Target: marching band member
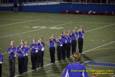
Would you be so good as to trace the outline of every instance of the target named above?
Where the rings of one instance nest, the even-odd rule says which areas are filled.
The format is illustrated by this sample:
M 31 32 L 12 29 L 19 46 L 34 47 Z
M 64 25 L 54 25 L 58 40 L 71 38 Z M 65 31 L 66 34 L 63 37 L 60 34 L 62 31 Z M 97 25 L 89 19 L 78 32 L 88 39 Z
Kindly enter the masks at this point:
M 4 54 L 0 53 L 0 77 L 2 77 L 2 67 L 3 59 L 3 55 Z
M 71 41 L 72 47 L 72 53 L 73 55 L 76 51 L 76 43 L 77 45 L 76 41 L 76 37 L 75 30 L 73 30 L 71 34 L 71 38 L 72 42 Z
M 19 74 L 23 74 L 25 71 L 25 55 L 24 51 L 25 49 L 24 45 L 24 41 L 21 40 L 21 42 L 19 46 L 17 48 L 18 61 L 18 68 Z
M 80 28 L 78 31 L 78 45 L 79 53 L 82 53 L 83 49 L 83 42 L 84 36 L 84 32 L 83 28 Z
M 23 72 L 27 72 L 28 68 L 28 57 L 29 51 L 29 47 L 26 41 L 24 43 L 24 51 L 23 49 L 24 55 L 24 63 L 25 71 Z
M 39 66 L 43 67 L 44 62 L 43 64 L 44 51 L 45 47 L 44 49 L 44 43 L 40 40 L 42 39 L 38 40 L 38 45 L 39 51 L 38 52 L 39 56 L 39 60 L 38 63 L 39 61 Z
M 86 67 L 84 65 L 80 64 L 79 60 L 80 62 L 80 53 L 76 52 L 75 52 L 72 57 L 73 61 L 73 63 L 68 64 L 63 71 L 62 76 L 60 77 L 88 77 L 88 75 L 86 71 Z
M 67 58 L 69 59 L 70 58 L 71 46 L 71 38 L 69 34 L 69 32 L 67 32 Z
M 57 44 L 57 58 L 59 62 L 62 58 L 63 47 L 63 43 L 61 37 L 60 37 L 56 40 Z
M 62 54 L 62 58 L 64 61 L 67 56 L 67 37 L 65 32 L 63 32 L 61 36 L 61 37 L 63 44 L 63 49 Z
M 32 44 L 30 45 L 31 53 L 31 59 L 32 65 L 32 69 L 35 70 L 37 69 L 37 60 L 36 62 L 37 58 L 37 52 L 38 52 L 37 48 L 37 44 L 34 38 L 32 41 Z
M 45 48 L 45 44 L 41 39 L 41 45 L 40 43 L 41 47 L 41 67 L 45 66 L 44 65 L 44 54 Z
M 50 55 L 51 63 L 55 63 L 55 38 L 52 36 L 49 40 L 49 47 Z
M 7 51 L 8 51 L 9 57 L 9 72 L 10 70 L 9 74 L 10 76 L 8 77 L 14 77 L 15 75 L 15 64 L 16 52 L 17 50 L 14 44 L 14 41 L 11 41 L 10 44 L 10 46 Z

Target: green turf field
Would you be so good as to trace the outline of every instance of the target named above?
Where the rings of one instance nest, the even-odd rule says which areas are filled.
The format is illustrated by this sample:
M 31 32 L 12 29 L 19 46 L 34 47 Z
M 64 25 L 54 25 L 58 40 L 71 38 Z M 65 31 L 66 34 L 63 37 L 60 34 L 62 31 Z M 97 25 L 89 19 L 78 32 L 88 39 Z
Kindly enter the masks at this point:
M 42 38 L 46 45 L 45 52 L 44 60 L 45 66 L 43 69 L 39 69 L 38 71 L 31 71 L 31 63 L 29 58 L 29 67 L 28 65 L 29 70 L 28 72 L 21 76 L 22 77 L 60 77 L 61 73 L 63 69 L 69 62 L 70 61 L 64 62 L 62 61 L 61 63 L 57 62 L 57 63 L 53 65 L 48 63 L 50 62 L 48 47 L 48 39 L 52 34 L 56 34 L 56 36 L 60 35 L 61 32 L 65 30 L 71 30 L 75 28 L 75 27 L 79 27 L 80 25 L 84 25 L 86 31 L 84 43 L 84 51 L 85 55 L 83 56 L 82 57 L 82 62 L 89 60 L 106 63 L 113 63 L 115 64 L 115 23 L 115 16 L 106 16 L 94 15 L 96 16 L 90 15 L 92 16 L 87 15 L 83 15 L 67 14 L 57 14 L 39 13 L 11 13 L 1 12 L 0 15 L 0 53 L 1 51 L 4 55 L 3 72 L 3 77 L 8 77 L 9 72 L 8 67 L 8 55 L 6 51 L 9 44 L 10 40 L 15 40 L 16 44 L 18 45 L 21 39 L 27 40 L 30 44 L 33 38 L 39 39 L 40 38 Z M 110 67 L 90 65 L 87 64 L 87 69 L 99 69 L 113 70 L 115 75 L 115 67 Z M 100 74 L 96 77 L 112 77 L 113 74 L 106 74 L 100 75 Z M 17 64 L 16 65 L 16 76 L 18 77 Z M 91 73 L 88 74 L 91 75 Z

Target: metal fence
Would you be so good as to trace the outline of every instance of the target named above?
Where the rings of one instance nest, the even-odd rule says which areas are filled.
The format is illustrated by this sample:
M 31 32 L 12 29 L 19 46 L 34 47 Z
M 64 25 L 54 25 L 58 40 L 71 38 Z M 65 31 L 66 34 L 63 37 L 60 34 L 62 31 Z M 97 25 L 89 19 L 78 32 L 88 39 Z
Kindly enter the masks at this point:
M 33 2 L 70 2 L 83 3 L 100 3 L 111 4 L 115 4 L 115 0 L 0 0 L 0 4 L 7 4 L 16 2 L 20 2 L 20 1 L 24 3 Z

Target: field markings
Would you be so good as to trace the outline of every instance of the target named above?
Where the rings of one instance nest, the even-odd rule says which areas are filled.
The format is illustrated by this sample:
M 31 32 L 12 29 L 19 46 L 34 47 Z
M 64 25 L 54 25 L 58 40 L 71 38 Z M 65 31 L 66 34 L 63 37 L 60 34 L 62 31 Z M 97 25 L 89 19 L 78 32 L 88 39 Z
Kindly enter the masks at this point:
M 30 30 L 32 31 L 28 31 L 20 33 L 16 33 L 15 35 L 11 35 L 1 36 L 0 39 L 5 38 L 11 37 L 12 36 L 19 35 L 32 32 L 33 32 L 38 30 Z M 113 25 L 115 24 L 108 24 L 110 25 L 106 25 L 101 27 L 94 28 L 86 31 L 87 32 L 85 33 L 90 32 L 101 29 L 112 26 Z M 64 25 L 66 24 L 62 24 L 60 25 Z M 3 53 L 3 55 L 5 54 L 7 53 Z M 56 25 L 59 26 L 59 25 L 60 24 Z
M 31 30 L 23 32 L 11 34 L 5 35 L 0 37 L 0 39 L 5 38 L 12 37 L 13 36 L 20 35 L 33 32 L 40 30 L 41 29 L 37 29 L 35 30 Z M 107 25 L 106 25 L 92 29 L 86 31 L 86 34 L 88 32 L 92 32 L 93 31 L 102 29 L 115 25 L 115 24 L 109 24 Z M 72 23 L 73 22 L 69 22 L 67 23 L 59 24 L 53 26 L 61 26 Z
M 34 20 L 22 21 L 13 23 L 7 24 L 3 24 L 5 25 L 0 26 L 0 28 L 5 27 L 12 25 L 20 24 L 24 23 L 33 22 L 40 20 L 41 19 L 36 19 L 38 20 Z
M 4 23 L 1 27 L 0 25 L 0 28 L 7 27 L 13 25 L 26 23 L 31 22 L 36 22 L 37 21 L 42 22 L 38 20 L 42 20 L 40 19 L 36 18 L 38 19 L 32 19 L 28 20 L 24 19 L 27 21 L 22 20 L 24 21 L 19 21 L 11 23 L 5 24 Z M 48 20 L 47 21 L 52 22 L 56 22 L 58 21 L 52 20 Z
M 93 31 L 102 29 L 108 27 L 115 25 L 115 24 L 108 24 L 110 25 L 106 25 L 99 27 L 92 29 L 91 29 L 85 32 L 87 33 L 88 32 L 92 32 Z
M 109 45 L 115 42 L 115 41 L 113 41 L 108 43 L 107 43 L 100 46 L 98 46 L 95 48 L 88 50 L 90 51 L 86 50 L 86 52 L 88 52 L 94 50 L 101 47 Z M 102 26 L 104 27 L 99 27 L 95 29 L 88 30 L 87 32 L 89 32 L 101 29 L 106 28 L 106 26 Z M 43 67 L 46 67 L 52 65 L 50 62 L 49 64 L 47 64 Z M 29 72 L 25 72 L 28 73 L 34 71 L 32 70 L 27 71 Z M 17 75 L 14 77 L 19 77 L 21 75 Z
M 2 26 L 0 26 L 0 28 L 7 27 L 12 25 L 23 24 L 24 23 L 36 22 L 36 21 L 39 21 L 40 22 L 39 20 L 42 20 L 37 18 L 37 19 L 29 19 L 29 20 L 27 20 L 26 19 L 22 21 L 17 21 L 18 22 L 8 23 L 8 24 L 4 24 Z M 50 22 L 53 22 L 54 20 L 46 20 Z M 26 20 L 26 21 L 25 20 Z M 56 22 L 56 21 L 55 21 Z
M 0 37 L 0 39 L 5 38 L 7 38 L 13 36 L 20 35 L 33 32 L 40 30 L 41 29 L 37 29 L 35 30 L 31 30 L 23 32 L 11 34 L 5 35 Z M 72 23 L 73 22 L 69 22 L 67 23 L 59 24 L 53 26 L 61 26 Z M 42 26 L 41 28 L 43 28 Z
M 15 34 L 5 35 L 5 36 L 2 36 L 0 37 L 1 40 L 2 38 L 8 38 L 8 37 L 15 36 L 15 35 L 21 35 L 21 34 L 25 34 L 25 33 L 31 33 L 31 32 L 37 31 L 37 30 L 30 30 L 30 31 L 22 32 L 22 33 L 15 33 Z M 110 26 L 115 25 L 115 24 L 109 24 L 109 25 L 101 26 L 101 27 L 94 28 L 86 31 L 86 34 L 87 32 L 91 32 L 96 30 L 99 30 L 107 27 L 110 27 Z M 59 24 L 56 26 L 65 25 L 65 24 Z M 65 23 L 68 24 L 68 23 Z M 69 22 L 70 23 L 70 22 Z
M 110 26 L 115 24 L 104 25 L 106 26 L 99 27 L 89 30 L 85 32 L 91 32 L 96 30 L 102 29 Z M 33 32 L 38 30 L 31 30 L 31 31 L 27 31 L 22 33 L 17 33 L 17 34 L 15 34 L 15 35 L 21 35 L 22 34 Z M 9 35 L 5 37 L 2 37 L 2 38 L 5 38 L 10 36 L 14 36 L 14 35 Z M 48 66 L 53 64 L 47 64 L 47 65 L 45 65 L 46 68 Z M 32 72 L 32 70 L 29 71 L 27 73 Z M 16 77 L 20 76 L 20 75 L 16 75 Z M 57 26 L 60 26 L 60 24 L 58 24 Z M 65 25 L 65 24 L 61 24 L 61 25 Z M 1 38 L 1 37 L 0 37 Z
M 12 25 L 23 24 L 23 23 L 30 23 L 30 22 L 35 22 L 38 21 L 41 22 L 41 21 L 38 20 L 42 20 L 37 18 L 37 19 L 30 19 L 30 20 L 24 21 L 24 20 L 23 21 L 13 22 L 13 23 L 4 24 L 2 26 L 0 26 L 0 28 L 7 27 Z M 46 20 L 50 22 L 57 22 L 53 20 Z M 25 19 L 26 20 L 26 19 Z
M 115 41 L 112 41 L 105 43 L 99 46 L 95 47 L 91 49 L 89 49 L 83 52 L 84 53 L 90 52 L 99 48 L 110 45 L 114 43 L 115 43 Z M 18 77 L 31 72 L 34 70 L 30 70 L 21 75 L 17 75 L 14 77 Z M 44 68 L 48 66 L 52 65 L 54 64 L 51 63 L 44 65 Z M 41 69 L 40 67 L 38 70 Z M 84 62 L 87 63 L 87 62 L 88 61 Z M 56 63 L 58 62 L 57 60 Z
M 64 27 L 56 26 L 49 26 L 51 27 L 47 26 L 49 27 L 45 26 L 33 26 L 32 29 L 46 29 L 57 30 L 64 29 Z
M 2 26 L 0 26 L 1 29 L 2 27 L 7 27 L 7 26 L 16 25 L 17 24 L 27 23 L 27 22 L 35 22 L 42 19 L 38 19 L 38 18 L 33 20 L 32 18 L 29 18 L 29 20 L 27 20 L 28 18 L 25 19 L 25 20 L 22 21 L 17 21 L 18 22 L 8 23 L 8 24 L 4 24 Z M 97 22 L 84 22 L 84 23 L 97 23 L 97 24 L 106 24 L 101 22 L 101 23 L 97 23 Z M 80 23 L 83 24 L 83 22 L 76 22 L 76 21 L 72 21 L 73 23 Z M 23 20 L 18 18 L 14 18 L 13 20 Z M 51 22 L 53 21 L 53 22 L 58 22 L 53 20 L 47 20 Z M 0 19 L 5 21 L 6 19 Z M 10 20 L 10 19 L 7 19 L 7 20 Z M 26 20 L 26 21 L 25 21 Z M 40 21 L 39 22 L 40 22 Z
M 86 53 L 94 50 L 102 47 L 110 45 L 114 43 L 115 43 L 115 41 L 110 41 L 112 42 L 105 43 L 101 45 L 91 49 L 87 50 L 84 52 L 82 53 Z

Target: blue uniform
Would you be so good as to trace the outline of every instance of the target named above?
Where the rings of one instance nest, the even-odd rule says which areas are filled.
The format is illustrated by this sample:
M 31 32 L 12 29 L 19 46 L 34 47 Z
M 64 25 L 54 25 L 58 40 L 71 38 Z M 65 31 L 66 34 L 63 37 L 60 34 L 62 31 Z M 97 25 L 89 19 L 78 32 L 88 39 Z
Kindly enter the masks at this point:
M 63 44 L 67 44 L 68 40 L 67 42 L 67 36 L 63 35 L 62 36 L 62 40 Z
M 49 44 L 50 49 L 51 47 L 55 47 L 55 41 L 56 43 L 55 39 L 50 39 Z
M 44 51 L 44 47 L 43 43 L 38 43 L 38 47 L 40 51 Z
M 76 40 L 76 33 L 74 31 L 71 35 L 72 42 L 74 40 Z
M 83 39 L 84 37 L 84 32 L 83 31 L 79 31 L 78 34 L 78 38 Z
M 67 37 L 67 43 L 70 43 L 71 45 L 72 40 L 69 34 Z
M 63 46 L 63 42 L 62 39 L 58 39 L 57 41 L 57 45 L 62 47 Z
M 0 52 L 0 77 L 2 77 L 2 66 L 3 60 L 3 56 Z
M 4 63 L 3 62 L 3 56 L 0 52 L 0 64 Z
M 74 32 L 70 35 L 72 42 L 71 40 L 72 48 L 72 54 L 76 52 L 77 43 L 76 38 L 76 33 Z
M 17 48 L 17 54 L 19 58 L 24 58 L 25 54 L 24 52 L 25 48 L 23 45 L 22 47 L 20 46 L 18 47 Z
M 24 48 L 24 68 L 25 66 L 24 70 L 25 68 L 24 72 L 27 72 L 28 68 L 28 58 L 29 48 L 30 47 L 26 46 Z
M 35 51 L 36 49 L 35 50 L 36 45 L 35 43 L 34 43 L 30 45 L 31 50 L 31 54 L 33 54 L 37 52 Z
M 43 67 L 43 63 L 44 65 L 43 61 L 44 51 L 44 44 L 45 43 L 42 42 L 38 43 L 38 45 L 39 53 L 38 51 L 39 55 L 39 60 L 38 63 L 39 61 L 39 66 Z
M 15 60 L 17 48 L 15 47 L 9 47 L 7 51 L 8 51 L 9 57 L 9 69 L 10 73 L 9 71 L 10 76 L 8 77 L 14 77 L 15 75 Z
M 34 70 L 36 70 L 37 66 L 38 57 L 37 52 L 38 54 L 38 47 L 37 43 L 33 43 L 30 45 L 31 51 L 31 56 L 32 68 Z
M 50 55 L 51 63 L 55 63 L 55 44 L 56 40 L 54 39 L 50 39 L 49 42 L 49 47 Z
M 19 74 L 21 74 L 25 72 L 25 65 L 24 67 L 25 63 L 25 57 L 24 59 L 25 55 L 25 52 L 24 54 L 25 48 L 24 46 L 19 46 L 17 49 L 18 61 L 18 68 Z
M 15 47 L 9 47 L 7 51 L 8 51 L 9 57 L 10 60 L 14 60 L 16 56 L 16 54 L 17 48 Z
M 62 53 L 62 59 L 65 60 L 65 59 L 66 55 L 65 57 L 66 53 L 66 48 L 65 43 L 67 43 L 67 39 L 66 41 L 64 34 L 62 34 L 61 38 L 63 45 L 62 50 L 63 48 Z
M 57 59 L 60 61 L 62 58 L 63 44 L 62 39 L 61 38 L 57 40 Z
M 29 51 L 29 47 L 27 46 L 28 47 L 24 47 L 24 56 L 28 56 Z
M 83 31 L 79 31 L 78 34 L 78 48 L 80 53 L 82 53 L 83 47 L 83 45 L 84 33 Z
M 74 63 L 72 63 L 67 65 L 64 70 L 61 77 L 88 77 L 88 75 L 86 71 L 86 67 L 78 62 Z
M 67 39 L 67 58 L 70 58 L 71 47 L 71 43 L 72 41 L 70 36 L 68 34 Z
M 63 44 L 63 49 L 62 54 L 62 58 L 64 61 L 67 56 L 68 47 L 67 46 L 68 42 L 67 38 L 68 39 L 67 35 L 64 35 L 64 33 L 61 37 Z
M 78 32 L 75 32 L 76 40 L 78 40 L 78 36 L 79 38 L 78 33 Z

